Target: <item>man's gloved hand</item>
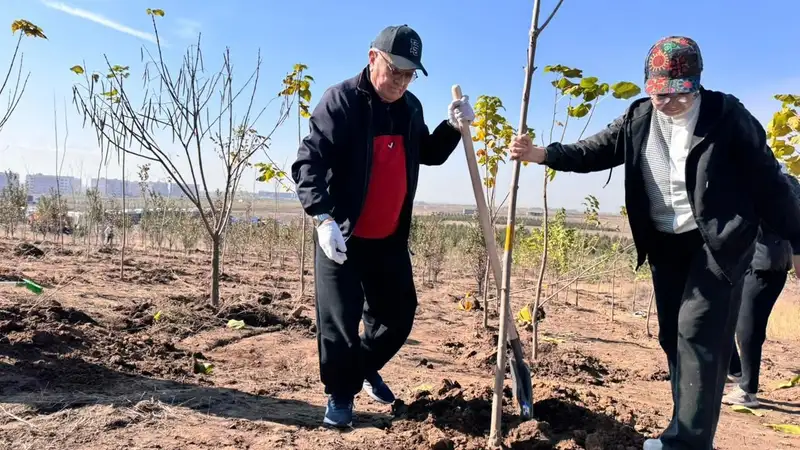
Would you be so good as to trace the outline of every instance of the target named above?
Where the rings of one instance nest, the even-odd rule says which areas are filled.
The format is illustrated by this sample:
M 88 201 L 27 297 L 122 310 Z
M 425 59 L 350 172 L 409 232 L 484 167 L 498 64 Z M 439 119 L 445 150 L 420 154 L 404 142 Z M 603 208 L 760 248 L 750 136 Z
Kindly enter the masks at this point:
M 461 121 L 465 120 L 471 123 L 475 118 L 474 112 L 469 102 L 468 96 L 462 96 L 461 99 L 452 101 L 448 108 L 448 121 L 450 125 L 459 130 L 461 129 Z
M 337 223 L 332 219 L 328 219 L 317 226 L 317 231 L 319 244 L 325 255 L 330 259 L 339 264 L 343 264 L 347 258 L 345 252 L 347 251 L 344 239 Z

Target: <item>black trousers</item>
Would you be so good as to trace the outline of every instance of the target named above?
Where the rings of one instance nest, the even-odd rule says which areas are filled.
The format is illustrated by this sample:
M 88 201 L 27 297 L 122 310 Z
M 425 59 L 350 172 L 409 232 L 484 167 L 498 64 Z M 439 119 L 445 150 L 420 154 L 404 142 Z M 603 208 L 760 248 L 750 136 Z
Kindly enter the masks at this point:
M 666 450 L 712 450 L 714 437 L 720 413 L 723 391 L 732 349 L 731 344 L 741 299 L 741 282 L 726 280 L 697 230 L 677 235 L 659 234 L 649 253 L 659 324 L 659 340 L 668 362 L 673 402 L 672 420 L 660 438 Z
M 740 386 L 746 393 L 754 394 L 758 393 L 762 347 L 765 340 L 769 317 L 776 302 L 785 285 L 787 278 L 787 271 L 763 271 L 750 269 L 745 277 L 743 284 L 742 302 L 735 331 L 735 344 L 730 363 L 729 374 L 741 376 Z
M 351 237 L 347 242 L 347 259 L 342 266 L 328 259 L 317 243 L 315 255 L 315 277 L 318 349 L 321 381 L 325 386 L 326 394 L 352 396 L 360 391 L 365 376 L 379 370 L 399 351 L 411 332 L 417 304 L 417 299 L 407 241 L 391 237 L 383 240 L 367 240 Z M 359 325 L 363 318 L 364 333 L 359 336 Z

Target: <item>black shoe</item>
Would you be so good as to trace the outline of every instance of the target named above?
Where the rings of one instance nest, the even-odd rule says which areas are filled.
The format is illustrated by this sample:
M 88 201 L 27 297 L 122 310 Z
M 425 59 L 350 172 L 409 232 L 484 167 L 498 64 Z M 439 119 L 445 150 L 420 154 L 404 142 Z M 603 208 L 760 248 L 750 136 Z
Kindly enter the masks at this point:
M 347 428 L 352 427 L 353 417 L 353 397 L 347 397 L 343 398 L 339 396 L 329 395 L 325 413 L 323 424 L 339 428 Z
M 368 376 L 367 376 L 363 383 L 363 388 L 371 398 L 380 403 L 390 405 L 394 403 L 395 397 L 393 393 L 383 380 L 379 374 L 376 372 Z

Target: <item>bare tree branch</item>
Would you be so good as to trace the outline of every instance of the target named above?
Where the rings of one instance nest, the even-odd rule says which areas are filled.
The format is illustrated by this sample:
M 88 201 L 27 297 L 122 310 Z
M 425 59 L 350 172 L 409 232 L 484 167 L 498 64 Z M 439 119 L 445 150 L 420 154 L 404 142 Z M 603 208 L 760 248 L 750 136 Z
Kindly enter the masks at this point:
M 25 76 L 24 81 L 22 79 L 22 70 L 24 59 L 24 55 L 18 53 L 23 35 L 24 34 L 20 34 L 14 49 L 8 70 L 0 87 L 0 96 L 5 92 L 12 74 L 19 54 L 19 63 L 13 91 L 9 94 L 8 103 L 6 110 L 0 118 L 0 131 L 2 131 L 3 127 L 10 117 L 18 105 L 26 88 L 30 73 Z M 20 87 L 20 82 L 23 85 Z
M 545 21 L 536 31 L 536 37 L 541 34 L 550 22 L 557 12 L 561 6 L 563 2 L 563 0 L 559 0 L 559 1 Z
M 152 53 L 144 48 L 141 53 L 144 64 L 141 93 L 128 90 L 128 67 L 113 65 L 106 56 L 107 75 L 82 71 L 84 83 L 73 87 L 74 103 L 85 119 L 95 130 L 105 160 L 111 150 L 119 155 L 125 153 L 158 163 L 197 209 L 212 244 L 212 305 L 219 299 L 219 256 L 220 244 L 229 224 L 235 197 L 245 170 L 251 166 L 250 159 L 259 150 L 267 151 L 272 134 L 287 120 L 290 110 L 283 102 L 274 126 L 266 135 L 257 132 L 255 126 L 268 107 L 255 109 L 262 60 L 259 52 L 254 70 L 240 87 L 234 87 L 234 71 L 229 48 L 224 51 L 221 69 L 207 73 L 199 40 L 185 51 L 177 71 L 170 71 L 164 58 L 155 18 L 152 18 L 156 39 L 157 52 Z M 222 168 L 225 187 L 214 196 L 210 187 L 210 169 Z M 217 163 L 210 157 L 212 149 L 222 164 Z M 179 147 L 177 152 L 167 150 L 167 144 Z M 178 168 L 178 159 L 187 166 Z M 250 98 L 243 98 L 247 89 Z

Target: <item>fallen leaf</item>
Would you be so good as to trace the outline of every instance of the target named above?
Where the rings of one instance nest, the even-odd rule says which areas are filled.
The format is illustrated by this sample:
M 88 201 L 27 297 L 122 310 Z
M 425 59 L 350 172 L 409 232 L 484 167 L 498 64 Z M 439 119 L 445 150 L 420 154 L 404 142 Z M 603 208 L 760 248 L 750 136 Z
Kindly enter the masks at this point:
M 469 298 L 465 298 L 460 300 L 458 304 L 458 310 L 469 311 L 473 309 L 474 309 L 474 301 Z
M 759 412 L 747 407 L 740 405 L 732 405 L 731 408 L 734 412 L 744 413 L 753 415 L 759 417 L 763 417 L 764 415 L 763 413 Z
M 794 387 L 800 385 L 800 375 L 796 375 L 790 380 L 786 382 L 779 384 L 776 388 L 776 390 L 781 389 L 785 389 Z
M 232 319 L 228 321 L 227 326 L 229 328 L 233 329 L 237 329 L 237 330 L 245 328 L 246 325 L 244 321 Z
M 766 424 L 764 425 L 774 430 L 789 434 L 796 435 L 800 435 L 800 426 L 791 424 Z
M 531 317 L 531 313 L 530 309 L 528 305 L 526 305 L 518 312 L 517 316 L 517 320 L 523 324 L 532 323 Z
M 193 369 L 194 373 L 210 375 L 212 372 L 214 366 L 210 363 L 203 362 L 195 359 L 193 366 L 194 365 Z

